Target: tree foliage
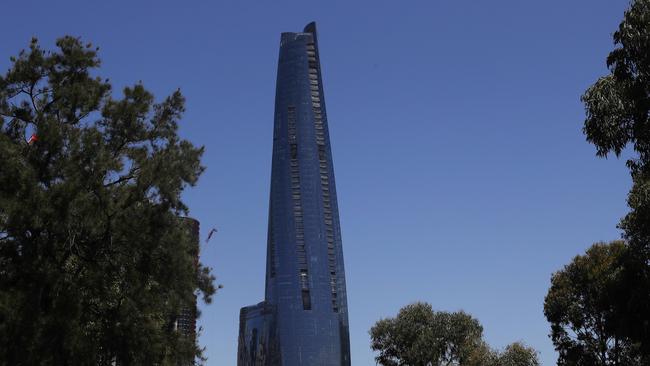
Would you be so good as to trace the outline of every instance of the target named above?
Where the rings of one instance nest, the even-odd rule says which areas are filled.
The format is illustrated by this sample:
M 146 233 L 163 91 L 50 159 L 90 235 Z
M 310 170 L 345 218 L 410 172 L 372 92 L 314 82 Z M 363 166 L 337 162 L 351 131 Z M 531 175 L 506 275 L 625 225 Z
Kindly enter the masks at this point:
M 582 97 L 586 110 L 586 118 L 583 129 L 588 141 L 594 144 L 598 155 L 604 157 L 611 153 L 619 156 L 627 148 L 633 151 L 633 157 L 626 161 L 632 176 L 633 186 L 628 196 L 628 203 L 631 210 L 619 224 L 631 249 L 623 260 L 623 272 L 621 276 L 621 286 L 627 290 L 617 298 L 615 306 L 618 315 L 622 321 L 622 331 L 632 340 L 640 343 L 641 352 L 650 359 L 650 25 L 650 0 L 635 0 L 631 4 L 613 37 L 615 48 L 608 56 L 607 63 L 610 73 L 593 84 Z
M 497 360 L 491 365 L 498 366 L 539 366 L 539 362 L 536 350 L 520 342 L 516 342 L 507 346 L 503 352 L 499 353 L 497 351 Z M 491 364 L 484 364 L 485 366 L 489 366 Z
M 623 323 L 616 311 L 616 300 L 626 288 L 621 287 L 622 261 L 630 248 L 622 241 L 616 241 L 608 244 L 602 243 L 595 244 L 582 256 L 576 256 L 571 263 L 562 270 L 553 275 L 551 287 L 545 299 L 544 312 L 551 325 L 551 337 L 559 354 L 558 365 L 592 366 L 629 365 L 641 364 L 638 345 L 626 337 L 623 331 Z
M 70 36 L 58 40 L 54 51 L 44 51 L 34 38 L 28 50 L 13 58 L 10 70 L 0 78 L 0 365 L 109 365 L 116 359 L 122 365 L 173 365 L 201 354 L 197 345 L 175 332 L 170 325 L 173 316 L 199 292 L 208 303 L 215 290 L 209 268 L 195 264 L 196 247 L 178 217 L 189 211 L 179 196 L 184 188 L 195 184 L 203 169 L 199 161 L 204 150 L 177 136 L 178 123 L 184 110 L 184 98 L 177 90 L 158 104 L 141 83 L 124 89 L 121 98 L 114 98 L 109 80 L 93 75 L 100 64 L 96 48 Z M 34 133 L 37 140 L 26 141 Z
M 507 346 L 502 351 L 493 349 L 483 341 L 480 345 L 471 352 L 469 358 L 464 362 L 457 365 L 464 366 L 540 366 L 537 351 L 521 342 L 515 342 Z
M 450 365 L 483 366 L 535 366 L 539 364 L 535 350 L 518 343 L 508 346 L 504 352 L 493 351 L 482 339 L 483 329 L 479 322 L 470 315 L 461 311 L 452 313 L 433 310 L 430 304 L 418 302 L 403 307 L 395 318 L 380 319 L 370 331 L 372 349 L 380 353 L 375 359 L 380 364 L 386 366 L 446 366 Z

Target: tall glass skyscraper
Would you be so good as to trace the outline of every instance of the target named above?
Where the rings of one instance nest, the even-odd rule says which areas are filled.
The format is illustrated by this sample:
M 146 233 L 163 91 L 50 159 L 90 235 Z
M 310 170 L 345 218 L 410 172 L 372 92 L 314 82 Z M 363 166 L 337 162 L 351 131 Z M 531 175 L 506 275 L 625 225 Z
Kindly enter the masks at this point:
M 238 357 L 238 366 L 264 365 L 279 366 L 339 366 L 350 365 L 350 354 L 345 277 L 334 174 L 324 97 L 315 23 L 309 23 L 301 33 L 282 33 L 281 39 L 276 91 L 270 202 L 269 213 L 265 302 L 241 309 Z

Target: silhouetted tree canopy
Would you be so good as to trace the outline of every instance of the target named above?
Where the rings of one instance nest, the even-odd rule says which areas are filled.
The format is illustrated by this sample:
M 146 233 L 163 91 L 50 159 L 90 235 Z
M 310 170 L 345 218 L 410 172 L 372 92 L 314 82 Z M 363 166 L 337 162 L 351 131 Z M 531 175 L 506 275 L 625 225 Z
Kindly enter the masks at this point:
M 376 362 L 384 366 L 449 366 L 453 365 L 472 366 L 539 366 L 537 351 L 520 343 L 512 343 L 502 352 L 492 350 L 485 342 L 482 337 L 483 328 L 477 320 L 470 315 L 461 311 L 452 313 L 433 310 L 430 304 L 418 302 L 403 307 L 395 318 L 380 319 L 370 331 L 372 349 L 379 352 Z
M 125 88 L 119 98 L 113 95 L 110 83 L 96 74 L 100 63 L 96 48 L 69 36 L 58 40 L 54 51 L 44 51 L 34 38 L 27 50 L 12 58 L 11 68 L 0 80 L 0 365 L 110 365 L 116 359 L 120 365 L 173 365 L 201 354 L 197 345 L 177 333 L 169 322 L 198 291 L 208 303 L 215 291 L 210 269 L 194 262 L 197 248 L 178 218 L 189 210 L 180 199 L 185 187 L 194 185 L 203 170 L 199 160 L 204 150 L 177 136 L 178 123 L 184 111 L 184 98 L 177 90 L 158 104 L 141 83 Z
M 638 342 L 631 341 L 624 332 L 624 324 L 616 309 L 617 298 L 627 290 L 621 286 L 622 264 L 629 248 L 622 240 L 609 243 L 596 243 L 582 256 L 576 256 L 570 264 L 553 275 L 551 287 L 545 299 L 544 312 L 551 325 L 551 337 L 555 346 L 559 353 L 558 365 L 595 366 L 626 365 L 641 365 Z
M 622 321 L 621 330 L 629 339 L 640 343 L 641 352 L 650 360 L 650 114 L 650 0 L 635 0 L 631 4 L 613 37 L 615 48 L 606 59 L 610 73 L 600 79 L 586 91 L 582 98 L 586 108 L 584 131 L 588 141 L 594 144 L 598 155 L 604 157 L 611 153 L 620 156 L 627 147 L 633 156 L 627 162 L 633 181 L 633 186 L 627 198 L 631 210 L 622 220 L 619 225 L 631 250 L 626 252 L 620 286 L 626 290 L 617 299 L 615 306 L 617 315 Z

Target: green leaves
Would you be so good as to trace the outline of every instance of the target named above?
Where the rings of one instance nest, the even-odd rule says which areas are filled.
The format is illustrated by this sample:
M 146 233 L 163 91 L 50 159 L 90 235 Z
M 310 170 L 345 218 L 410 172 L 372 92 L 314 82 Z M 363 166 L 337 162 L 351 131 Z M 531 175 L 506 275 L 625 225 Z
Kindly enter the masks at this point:
M 200 161 L 204 149 L 178 137 L 177 131 L 184 109 L 184 98 L 178 90 L 158 104 L 141 83 L 126 89 L 118 100 L 111 93 L 111 86 L 106 80 L 94 75 L 100 63 L 96 49 L 76 38 L 64 37 L 57 41 L 58 51 L 43 51 L 36 40 L 14 60 L 13 67 L 0 80 L 0 313 L 0 364 L 79 365 L 111 365 L 115 359 L 124 364 L 173 365 L 200 355 L 198 346 L 171 329 L 170 320 L 199 292 L 207 303 L 216 291 L 209 268 L 195 262 L 199 244 L 188 233 L 179 215 L 186 214 L 188 209 L 180 197 L 185 187 L 195 185 L 203 170 Z M 39 140 L 28 145 L 24 138 L 34 131 Z
M 606 156 L 610 151 L 619 156 L 632 137 L 633 112 L 629 108 L 630 103 L 625 100 L 624 92 L 613 76 L 609 75 L 601 78 L 585 92 L 581 99 L 586 106 L 587 117 L 583 131 L 587 135 L 588 141 L 596 145 L 598 156 Z
M 621 296 L 626 296 L 630 284 L 626 282 L 623 276 L 623 261 L 629 253 L 629 247 L 622 241 L 615 241 L 609 244 L 603 243 L 594 244 L 583 256 L 576 256 L 573 261 L 562 270 L 553 275 L 551 287 L 545 299 L 544 313 L 551 325 L 551 337 L 559 353 L 558 365 L 593 365 L 598 366 L 640 364 L 638 344 L 625 335 L 625 323 L 622 315 L 617 310 Z
M 614 33 L 614 42 L 618 47 L 609 54 L 606 62 L 612 73 L 601 78 L 585 92 L 582 99 L 585 104 L 587 116 L 584 131 L 589 141 L 596 145 L 599 156 L 604 156 L 609 152 L 613 152 L 618 156 L 627 144 L 631 144 L 636 152 L 640 154 L 642 168 L 650 157 L 650 126 L 648 121 L 650 109 L 650 32 L 648 25 L 650 18 L 650 0 L 635 0 L 626 12 L 617 32 Z
M 470 315 L 461 311 L 451 313 L 447 312 L 433 311 L 430 304 L 417 302 L 401 309 L 396 317 L 379 320 L 370 331 L 372 343 L 371 348 L 380 353 L 375 359 L 380 364 L 386 366 L 427 365 L 434 366 L 455 365 L 478 366 L 538 366 L 536 351 L 519 343 L 512 344 L 502 353 L 490 349 L 482 339 L 482 325 Z
M 497 356 L 497 360 L 493 361 L 495 366 L 539 366 L 539 362 L 537 359 L 537 354 L 534 349 L 519 342 L 515 342 L 507 346 L 503 352 Z
M 633 179 L 633 186 L 627 198 L 631 210 L 618 226 L 623 230 L 630 249 L 623 260 L 621 270 L 629 285 L 624 287 L 628 292 L 619 294 L 615 306 L 622 322 L 621 331 L 632 340 L 640 344 L 641 353 L 650 361 L 650 193 L 650 98 L 650 0 L 635 0 L 631 4 L 613 37 L 616 47 L 606 59 L 611 74 L 602 77 L 586 91 L 582 98 L 587 112 L 583 130 L 588 140 L 596 146 L 597 155 L 603 157 L 612 152 L 619 157 L 625 148 L 631 147 L 636 154 L 626 162 Z

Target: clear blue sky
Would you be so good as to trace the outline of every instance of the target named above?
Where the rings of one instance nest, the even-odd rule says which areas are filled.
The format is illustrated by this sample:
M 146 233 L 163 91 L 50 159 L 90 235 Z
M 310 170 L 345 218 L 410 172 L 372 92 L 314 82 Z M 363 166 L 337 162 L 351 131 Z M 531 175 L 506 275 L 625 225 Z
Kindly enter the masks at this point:
M 78 35 L 101 47 L 102 75 L 110 78 L 117 90 L 140 80 L 161 99 L 179 86 L 187 98 L 187 111 L 180 133 L 206 150 L 203 162 L 208 167 L 197 187 L 184 194 L 192 215 L 201 221 L 203 238 L 213 225 L 220 231 L 203 250 L 202 260 L 212 267 L 223 287 L 209 307 L 203 307 L 201 343 L 207 346 L 208 365 L 235 365 L 239 307 L 262 301 L 263 295 L 275 80 L 280 32 L 301 30 L 308 21 L 317 20 L 334 157 L 346 264 L 353 365 L 375 365 L 367 331 L 378 318 L 395 315 L 400 307 L 416 300 L 428 301 L 438 310 L 467 310 L 482 322 L 488 342 L 497 348 L 520 339 L 539 350 L 544 365 L 553 365 L 556 359 L 542 309 L 551 274 L 596 241 L 620 238 L 615 225 L 626 210 L 625 197 L 631 182 L 622 161 L 597 159 L 581 133 L 584 112 L 578 96 L 605 71 L 605 58 L 612 46 L 611 35 L 621 21 L 627 0 L 473 1 L 257 1 L 25 1 L 5 3 L 2 7 L 0 69 L 9 68 L 8 57 L 26 46 L 33 35 L 49 47 L 62 34 Z

